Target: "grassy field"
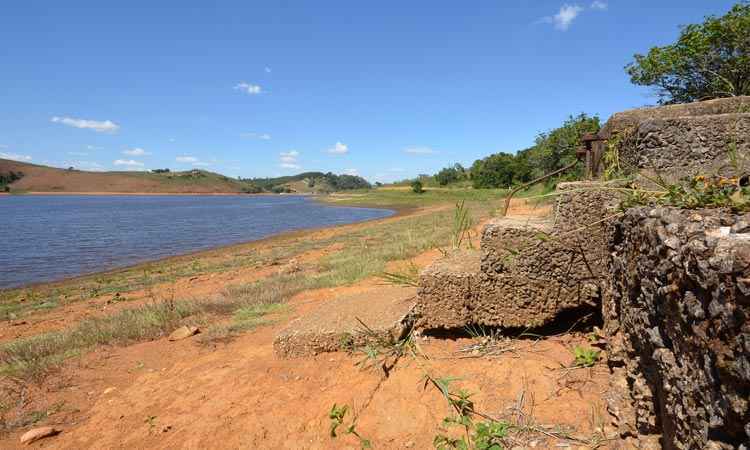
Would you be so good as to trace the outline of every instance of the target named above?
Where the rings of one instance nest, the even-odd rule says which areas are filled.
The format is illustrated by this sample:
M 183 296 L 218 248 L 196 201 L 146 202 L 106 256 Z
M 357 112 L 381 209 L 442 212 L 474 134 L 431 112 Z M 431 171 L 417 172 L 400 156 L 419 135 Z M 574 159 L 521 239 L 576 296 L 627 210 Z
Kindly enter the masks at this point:
M 407 191 L 382 189 L 326 198 L 336 204 L 377 206 L 412 209 L 428 206 L 446 206 L 442 208 L 431 208 L 425 213 L 405 215 L 396 219 L 367 223 L 318 239 L 300 239 L 299 233 L 275 239 L 263 245 L 246 244 L 223 250 L 176 258 L 57 284 L 3 292 L 0 296 L 0 319 L 9 320 L 31 317 L 40 312 L 105 295 L 114 295 L 115 300 L 127 292 L 144 290 L 150 302 L 106 316 L 91 318 L 70 325 L 67 329 L 19 339 L 0 346 L 0 374 L 11 377 L 38 379 L 67 358 L 79 355 L 98 345 L 122 344 L 160 337 L 181 324 L 201 324 L 206 331 L 203 339 L 227 338 L 263 323 L 267 314 L 280 311 L 280 305 L 296 294 L 305 290 L 346 285 L 383 273 L 388 262 L 410 258 L 432 248 L 450 246 L 455 239 L 454 215 L 456 202 L 465 200 L 466 210 L 473 223 L 490 217 L 500 205 L 504 191 L 430 191 L 418 195 Z M 221 293 L 221 299 L 175 299 L 163 294 L 171 282 L 181 278 L 244 268 L 258 268 L 289 260 L 303 253 L 327 248 L 335 248 L 299 274 L 277 273 L 255 282 L 230 286 Z
M 335 204 L 356 206 L 361 205 L 385 207 L 417 207 L 432 206 L 438 204 L 454 204 L 460 201 L 471 203 L 476 202 L 493 203 L 496 207 L 501 205 L 500 199 L 504 197 L 508 191 L 504 189 L 485 189 L 481 190 L 467 189 L 435 188 L 427 188 L 422 194 L 416 194 L 407 187 L 386 187 L 370 190 L 356 190 L 329 195 L 325 200 Z

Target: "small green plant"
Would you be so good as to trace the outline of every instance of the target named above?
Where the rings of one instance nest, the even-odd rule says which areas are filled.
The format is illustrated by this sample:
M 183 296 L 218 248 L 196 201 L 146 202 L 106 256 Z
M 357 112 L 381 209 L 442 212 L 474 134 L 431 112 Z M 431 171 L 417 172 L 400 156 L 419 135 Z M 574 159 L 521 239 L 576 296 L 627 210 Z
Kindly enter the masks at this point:
M 579 346 L 574 347 L 574 367 L 591 367 L 595 365 L 598 361 L 600 356 L 600 351 L 590 348 Z
M 630 140 L 634 135 L 636 130 L 633 126 L 620 132 L 607 141 L 605 151 L 602 158 L 603 166 L 603 177 L 606 181 L 624 177 L 625 173 L 622 167 L 620 158 L 621 150 L 624 146 L 626 141 Z
M 457 249 L 461 248 L 462 244 L 467 243 L 468 247 L 472 249 L 471 238 L 471 229 L 473 225 L 471 215 L 463 200 L 456 203 L 454 214 L 451 238 L 452 249 Z
M 463 428 L 464 436 L 460 437 L 455 437 L 445 434 L 437 434 L 433 440 L 433 444 L 437 450 L 501 450 L 505 449 L 503 440 L 507 437 L 511 427 L 508 422 L 493 420 L 475 410 L 474 403 L 471 399 L 473 393 L 460 389 L 456 391 L 451 391 L 451 383 L 457 379 L 449 377 L 439 378 L 433 378 L 429 374 L 425 374 L 424 382 L 426 386 L 430 384 L 437 388 L 449 404 L 453 410 L 454 414 L 443 419 L 443 427 L 450 427 L 455 426 Z M 480 416 L 486 420 L 474 423 L 473 416 Z
M 338 438 L 338 428 L 344 426 L 344 419 L 349 409 L 349 405 L 338 405 L 334 403 L 328 415 L 330 422 L 330 431 L 329 433 L 331 438 Z M 362 437 L 356 430 L 356 417 L 349 426 L 346 427 L 343 433 L 353 435 L 359 440 L 360 448 L 363 449 L 368 449 L 373 447 L 369 440 Z
M 745 212 L 750 211 L 750 188 L 745 177 L 737 178 L 731 178 L 719 176 L 697 176 L 684 179 L 679 184 L 669 184 L 660 179 L 650 180 L 660 185 L 663 190 L 659 191 L 647 191 L 639 189 L 633 189 L 620 205 L 622 209 L 640 205 L 662 205 L 688 209 L 726 207 L 735 212 Z
M 144 424 L 145 422 L 149 427 L 149 432 L 153 432 L 155 429 L 157 416 L 152 415 L 148 415 L 144 420 Z
M 425 192 L 422 182 L 419 180 L 414 180 L 410 185 L 413 192 L 417 194 L 421 194 Z
M 508 436 L 510 425 L 505 422 L 486 421 L 475 424 L 475 432 L 473 436 L 474 445 L 477 450 L 504 450 L 503 439 Z
M 388 284 L 397 285 L 417 287 L 419 286 L 419 267 L 411 261 L 405 268 L 404 270 L 397 272 L 383 272 L 380 276 L 381 279 Z

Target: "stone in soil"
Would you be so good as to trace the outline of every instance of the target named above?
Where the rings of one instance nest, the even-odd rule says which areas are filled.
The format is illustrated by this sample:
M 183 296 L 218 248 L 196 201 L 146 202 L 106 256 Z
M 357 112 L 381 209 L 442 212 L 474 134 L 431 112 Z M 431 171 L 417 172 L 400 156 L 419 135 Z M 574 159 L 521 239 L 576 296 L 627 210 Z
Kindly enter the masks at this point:
M 60 433 L 62 431 L 51 426 L 41 427 L 32 429 L 28 431 L 21 436 L 20 441 L 23 444 L 30 444 L 38 440 L 48 437 L 54 436 Z
M 190 337 L 199 333 L 200 331 L 198 327 L 192 326 L 183 326 L 178 328 L 172 332 L 168 338 L 169 341 L 175 341 L 184 339 Z

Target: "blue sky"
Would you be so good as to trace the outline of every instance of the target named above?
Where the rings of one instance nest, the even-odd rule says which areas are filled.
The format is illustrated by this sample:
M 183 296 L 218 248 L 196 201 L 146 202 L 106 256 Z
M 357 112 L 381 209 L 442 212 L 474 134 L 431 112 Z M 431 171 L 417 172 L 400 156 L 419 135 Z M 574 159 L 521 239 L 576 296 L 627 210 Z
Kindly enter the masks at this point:
M 679 25 L 698 22 L 707 14 L 723 14 L 736 2 L 723 0 L 473 1 L 259 1 L 215 2 L 191 1 L 65 2 L 8 0 L 0 13 L 0 156 L 37 163 L 93 170 L 124 170 L 205 168 L 232 176 L 274 176 L 312 170 L 357 173 L 373 181 L 390 181 L 437 170 L 456 161 L 469 166 L 475 159 L 500 151 L 513 152 L 531 145 L 537 133 L 558 126 L 569 114 L 584 112 L 606 118 L 614 112 L 656 102 L 649 89 L 632 86 L 622 68 L 636 52 L 675 41 Z

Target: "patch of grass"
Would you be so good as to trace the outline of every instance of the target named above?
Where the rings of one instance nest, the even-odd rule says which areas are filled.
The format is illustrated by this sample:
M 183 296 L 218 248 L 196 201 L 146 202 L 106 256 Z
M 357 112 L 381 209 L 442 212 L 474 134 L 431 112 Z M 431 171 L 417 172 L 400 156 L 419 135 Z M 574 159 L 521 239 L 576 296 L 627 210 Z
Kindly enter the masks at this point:
M 382 188 L 370 190 L 349 191 L 345 193 L 338 193 L 325 198 L 324 201 L 342 205 L 360 205 L 390 207 L 396 207 L 413 206 L 417 207 L 426 206 L 433 206 L 439 204 L 448 204 L 462 201 L 471 202 L 487 202 L 500 201 L 509 191 L 505 189 L 463 189 L 431 188 L 418 195 L 414 195 L 410 187 L 402 188 Z
M 645 205 L 657 205 L 672 206 L 685 209 L 712 208 L 728 208 L 735 212 L 743 212 L 750 211 L 750 182 L 746 177 L 730 178 L 719 176 L 698 176 L 690 178 L 686 178 L 675 184 L 668 183 L 657 176 L 656 178 L 647 178 L 662 189 L 660 190 L 646 190 L 635 187 L 629 190 L 628 194 L 620 205 L 623 210 L 631 207 Z
M 385 283 L 395 285 L 418 287 L 419 285 L 419 267 L 411 261 L 407 266 L 401 270 L 396 272 L 384 272 L 379 276 Z
M 574 367 L 591 367 L 595 365 L 598 361 L 600 356 L 600 351 L 592 348 L 588 348 L 580 346 L 576 346 L 573 351 L 574 355 Z
M 68 358 L 77 355 L 94 346 L 106 344 L 123 344 L 158 337 L 176 328 L 183 319 L 195 313 L 197 309 L 197 304 L 188 302 L 180 302 L 168 307 L 164 304 L 154 304 L 125 310 L 109 316 L 84 320 L 69 330 L 48 333 L 16 340 L 0 347 L 0 375 L 15 378 L 40 380 L 48 373 L 49 369 L 58 365 Z

